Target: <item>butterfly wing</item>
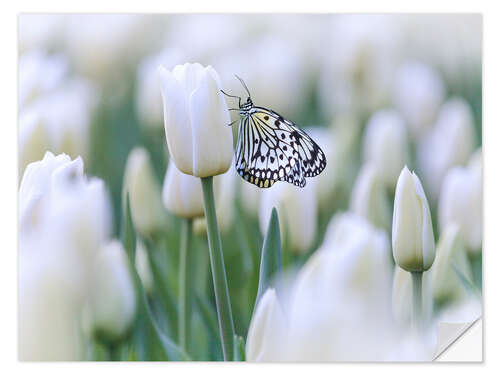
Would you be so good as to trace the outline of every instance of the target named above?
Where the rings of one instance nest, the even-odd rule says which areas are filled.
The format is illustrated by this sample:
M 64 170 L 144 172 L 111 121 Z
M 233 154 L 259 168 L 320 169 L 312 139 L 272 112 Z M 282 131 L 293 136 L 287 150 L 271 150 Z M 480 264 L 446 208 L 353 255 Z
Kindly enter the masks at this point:
M 252 113 L 245 117 L 241 122 L 237 151 L 237 169 L 242 177 L 260 187 L 269 187 L 277 181 L 285 181 L 300 187 L 304 187 L 306 183 L 305 177 L 312 177 L 318 175 L 326 167 L 326 157 L 320 148 L 305 132 L 275 112 L 261 107 L 254 107 Z

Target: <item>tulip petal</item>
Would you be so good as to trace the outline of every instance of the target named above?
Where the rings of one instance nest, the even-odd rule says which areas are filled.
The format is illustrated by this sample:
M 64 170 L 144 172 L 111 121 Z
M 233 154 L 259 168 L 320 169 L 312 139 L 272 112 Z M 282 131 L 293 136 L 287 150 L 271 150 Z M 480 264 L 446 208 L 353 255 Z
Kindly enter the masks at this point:
M 228 170 L 231 163 L 233 150 L 232 145 L 232 132 L 229 126 L 230 118 L 226 103 L 215 80 L 209 73 L 205 71 L 199 86 L 191 95 L 189 103 L 191 122 L 193 129 L 193 175 L 200 177 L 212 176 L 224 173 Z
M 178 169 L 187 174 L 193 174 L 193 163 L 192 156 L 193 152 L 192 137 L 192 132 L 187 102 L 183 87 L 175 78 L 173 74 L 163 67 L 159 67 L 159 71 L 164 110 L 164 115 L 165 131 L 169 150 Z

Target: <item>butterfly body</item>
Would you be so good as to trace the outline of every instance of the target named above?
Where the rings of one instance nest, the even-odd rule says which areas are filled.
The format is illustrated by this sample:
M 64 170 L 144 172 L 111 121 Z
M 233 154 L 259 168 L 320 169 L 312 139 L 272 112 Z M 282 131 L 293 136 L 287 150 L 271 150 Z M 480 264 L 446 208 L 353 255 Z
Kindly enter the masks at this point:
M 326 167 L 326 157 L 321 149 L 305 132 L 276 112 L 272 110 L 254 105 L 249 95 L 246 102 L 239 101 L 239 110 L 240 120 L 236 152 L 236 169 L 242 178 L 258 187 L 265 188 L 271 187 L 276 181 L 284 181 L 303 188 L 306 184 L 305 177 L 313 177 L 319 174 Z

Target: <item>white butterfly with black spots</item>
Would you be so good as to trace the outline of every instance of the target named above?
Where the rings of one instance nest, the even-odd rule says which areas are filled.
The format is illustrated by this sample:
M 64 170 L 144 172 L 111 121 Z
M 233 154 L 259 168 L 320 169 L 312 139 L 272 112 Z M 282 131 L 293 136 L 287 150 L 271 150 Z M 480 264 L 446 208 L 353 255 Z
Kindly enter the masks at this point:
M 236 169 L 242 178 L 258 187 L 265 188 L 271 187 L 277 181 L 285 181 L 303 188 L 306 184 L 306 177 L 314 177 L 321 173 L 326 165 L 326 158 L 324 153 L 318 145 L 302 130 L 293 123 L 272 110 L 254 105 L 251 99 L 250 94 L 243 80 L 237 76 L 249 94 L 246 102 L 242 104 L 241 98 L 223 93 L 228 96 L 239 98 L 239 108 L 232 110 L 238 110 L 240 115 L 236 155 Z

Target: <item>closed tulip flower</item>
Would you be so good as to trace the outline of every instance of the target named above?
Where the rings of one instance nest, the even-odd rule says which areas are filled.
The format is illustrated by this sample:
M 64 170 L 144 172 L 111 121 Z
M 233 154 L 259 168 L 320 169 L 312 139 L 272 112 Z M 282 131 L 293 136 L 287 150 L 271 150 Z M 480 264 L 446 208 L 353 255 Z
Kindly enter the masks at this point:
M 285 336 L 286 332 L 286 319 L 274 289 L 268 289 L 261 297 L 256 307 L 249 327 L 246 345 L 246 361 L 275 361 L 279 360 L 276 355 Z
M 377 174 L 375 166 L 371 163 L 362 167 L 355 183 L 351 197 L 350 208 L 353 212 L 365 218 L 377 227 L 389 230 L 391 218 L 390 208 L 387 196 L 384 187 Z
M 230 118 L 225 99 L 220 91 L 221 87 L 219 77 L 212 67 L 204 67 L 198 64 L 177 65 L 171 72 L 160 66 L 161 91 L 163 99 L 165 131 L 168 145 L 173 161 L 181 172 L 198 177 L 205 177 L 217 175 L 226 172 L 231 164 L 233 152 L 232 143 L 232 132 L 229 126 Z
M 166 222 L 166 218 L 164 210 L 161 203 L 161 195 L 160 188 L 153 171 L 149 155 L 146 149 L 137 147 L 133 149 L 130 153 L 126 164 L 124 178 L 124 196 L 128 191 L 130 202 L 130 206 L 132 218 L 134 225 L 141 234 L 151 234 L 162 229 Z
M 167 172 L 165 176 L 162 195 L 164 204 L 167 210 L 180 217 L 189 218 L 194 218 L 204 216 L 203 198 L 201 182 L 199 178 L 180 172 L 176 165 L 171 159 L 168 166 Z
M 455 167 L 450 170 L 445 177 L 442 186 L 439 201 L 439 223 L 442 230 L 447 226 L 453 223 L 458 225 L 460 233 L 469 252 L 476 253 L 481 251 L 482 241 L 482 170 L 479 150 L 479 163 L 473 158 L 468 167 Z
M 459 234 L 458 225 L 451 224 L 443 230 L 437 246 L 435 263 L 430 271 L 431 285 L 434 301 L 438 303 L 456 302 L 467 296 L 467 291 L 456 272 L 459 272 L 470 281 L 472 280 L 472 273 L 463 242 Z
M 400 267 L 410 272 L 422 272 L 427 270 L 431 267 L 435 257 L 435 244 L 430 211 L 426 196 L 420 181 L 416 174 L 410 172 L 405 165 L 398 179 L 395 196 L 393 217 L 392 234 L 393 255 L 396 262 Z
M 366 127 L 363 144 L 363 160 L 372 162 L 376 168 L 376 171 L 383 184 L 393 191 L 394 191 L 397 179 L 402 168 L 408 161 L 408 145 L 406 128 L 403 120 L 399 114 L 393 110 L 382 110 L 375 113 L 370 119 Z
M 153 275 L 147 251 L 143 242 L 138 238 L 136 244 L 135 265 L 138 274 L 140 278 L 146 293 L 151 294 L 154 289 L 154 282 Z
M 114 240 L 103 247 L 96 257 L 94 267 L 94 275 L 89 289 L 90 293 L 84 322 L 87 332 L 98 339 L 106 343 L 112 343 L 120 340 L 127 332 L 135 316 L 136 303 L 135 294 L 128 258 L 123 247 L 119 241 Z

